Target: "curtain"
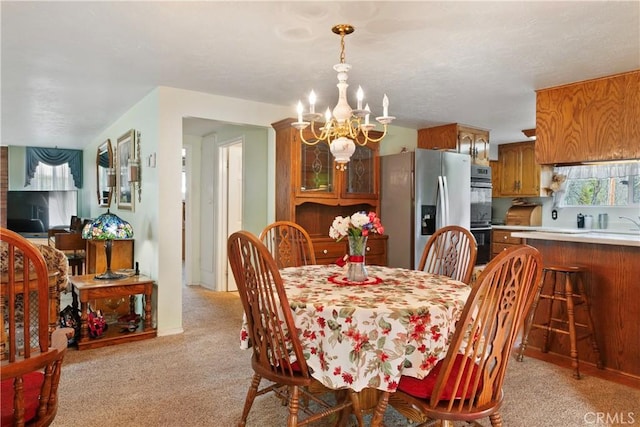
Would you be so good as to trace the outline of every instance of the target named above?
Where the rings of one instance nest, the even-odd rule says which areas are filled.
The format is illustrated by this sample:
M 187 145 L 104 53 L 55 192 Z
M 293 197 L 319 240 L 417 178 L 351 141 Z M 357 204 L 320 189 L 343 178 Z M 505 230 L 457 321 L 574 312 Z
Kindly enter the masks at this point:
M 43 163 L 48 165 L 55 166 L 67 163 L 71 171 L 73 177 L 74 183 L 77 188 L 82 188 L 83 181 L 82 169 L 83 171 L 82 158 L 82 150 L 60 149 L 54 148 L 26 147 L 26 154 L 25 186 L 29 185 L 35 174 L 36 169 L 39 163 Z
M 50 191 L 54 191 L 77 190 L 76 189 L 71 171 L 67 163 L 57 166 L 51 166 L 43 163 L 39 163 L 35 171 L 34 177 L 31 180 L 31 184 L 27 187 L 29 190 Z
M 567 179 L 581 179 L 596 178 L 601 179 L 605 178 L 628 177 L 638 175 L 640 175 L 640 162 L 616 163 L 596 165 L 564 166 L 554 168 L 554 174 L 563 175 L 567 177 Z
M 71 216 L 77 213 L 77 191 L 54 191 L 49 193 L 49 207 L 48 211 L 49 217 L 49 228 L 60 225 L 69 227 Z

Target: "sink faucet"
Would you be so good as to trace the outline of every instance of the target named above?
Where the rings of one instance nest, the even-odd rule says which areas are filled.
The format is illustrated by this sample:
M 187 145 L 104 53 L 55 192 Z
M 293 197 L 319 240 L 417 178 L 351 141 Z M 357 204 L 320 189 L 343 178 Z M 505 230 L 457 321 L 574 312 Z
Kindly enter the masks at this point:
M 637 221 L 629 217 L 623 216 L 619 216 L 620 219 L 625 219 L 631 221 L 637 228 L 637 230 L 640 230 L 640 221 Z M 637 217 L 640 219 L 640 216 Z

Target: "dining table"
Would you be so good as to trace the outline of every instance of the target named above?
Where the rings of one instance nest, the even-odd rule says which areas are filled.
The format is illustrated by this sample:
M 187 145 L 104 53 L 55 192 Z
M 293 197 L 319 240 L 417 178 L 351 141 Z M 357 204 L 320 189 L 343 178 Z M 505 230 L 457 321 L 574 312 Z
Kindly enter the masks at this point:
M 396 390 L 401 376 L 406 375 L 422 379 L 446 354 L 451 336 L 471 289 L 469 285 L 451 278 L 422 271 L 371 265 L 367 266 L 368 278 L 365 282 L 351 283 L 346 280 L 346 268 L 335 265 L 310 265 L 279 269 L 305 357 L 312 376 L 327 387 L 334 389 L 349 388 L 359 392 L 365 389 L 375 389 L 390 393 Z M 241 331 L 241 348 L 250 348 L 247 325 L 243 324 Z

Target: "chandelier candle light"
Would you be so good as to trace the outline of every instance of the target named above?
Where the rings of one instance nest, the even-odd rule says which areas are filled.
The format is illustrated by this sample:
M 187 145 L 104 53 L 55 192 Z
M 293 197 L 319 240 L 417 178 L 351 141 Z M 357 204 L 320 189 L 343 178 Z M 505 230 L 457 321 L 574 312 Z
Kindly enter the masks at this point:
M 297 122 L 291 123 L 293 127 L 299 130 L 301 139 L 305 144 L 314 145 L 323 140 L 328 144 L 337 164 L 336 169 L 345 170 L 348 163 L 356 148 L 354 141 L 363 146 L 370 142 L 380 142 L 386 134 L 388 125 L 396 118 L 388 114 L 389 101 L 385 93 L 383 100 L 383 116 L 376 117 L 376 121 L 383 125 L 383 135 L 376 139 L 369 137 L 369 131 L 375 128 L 375 124 L 370 123 L 369 117 L 371 113 L 368 103 L 362 108 L 364 96 L 363 89 L 359 87 L 357 93 L 357 107 L 354 111 L 350 106 L 347 99 L 347 86 L 348 72 L 352 66 L 345 63 L 345 49 L 344 36 L 354 32 L 354 27 L 348 24 L 340 24 L 333 27 L 331 31 L 341 36 L 341 46 L 340 63 L 333 66 L 337 73 L 338 101 L 332 112 L 328 107 L 324 116 L 324 121 L 318 129 L 316 124 L 323 116 L 315 111 L 316 94 L 312 90 L 309 96 L 309 112 L 305 115 L 302 103 L 298 101 L 297 111 L 298 115 Z M 308 141 L 303 137 L 303 132 L 309 125 L 314 141 Z

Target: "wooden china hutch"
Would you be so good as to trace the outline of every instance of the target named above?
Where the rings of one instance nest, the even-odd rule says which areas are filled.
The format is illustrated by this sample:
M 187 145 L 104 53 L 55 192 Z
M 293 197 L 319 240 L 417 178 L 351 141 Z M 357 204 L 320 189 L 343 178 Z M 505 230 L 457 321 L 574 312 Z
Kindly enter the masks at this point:
M 338 242 L 328 237 L 329 229 L 336 215 L 349 216 L 358 211 L 373 211 L 379 214 L 380 171 L 379 144 L 370 142 L 363 146 L 356 144 L 356 150 L 344 171 L 337 170 L 327 142 L 321 141 L 314 145 L 307 145 L 301 141 L 299 131 L 290 125 L 296 120 L 291 118 L 271 124 L 276 132 L 276 220 L 284 220 L 296 222 L 307 230 L 313 241 L 316 259 L 319 264 L 331 264 L 348 252 L 346 238 Z M 373 234 L 368 238 L 366 264 L 387 265 L 387 236 Z M 312 133 L 307 130 L 304 137 L 308 142 L 313 140 Z M 372 137 L 377 138 L 381 136 L 381 132 L 371 131 Z

